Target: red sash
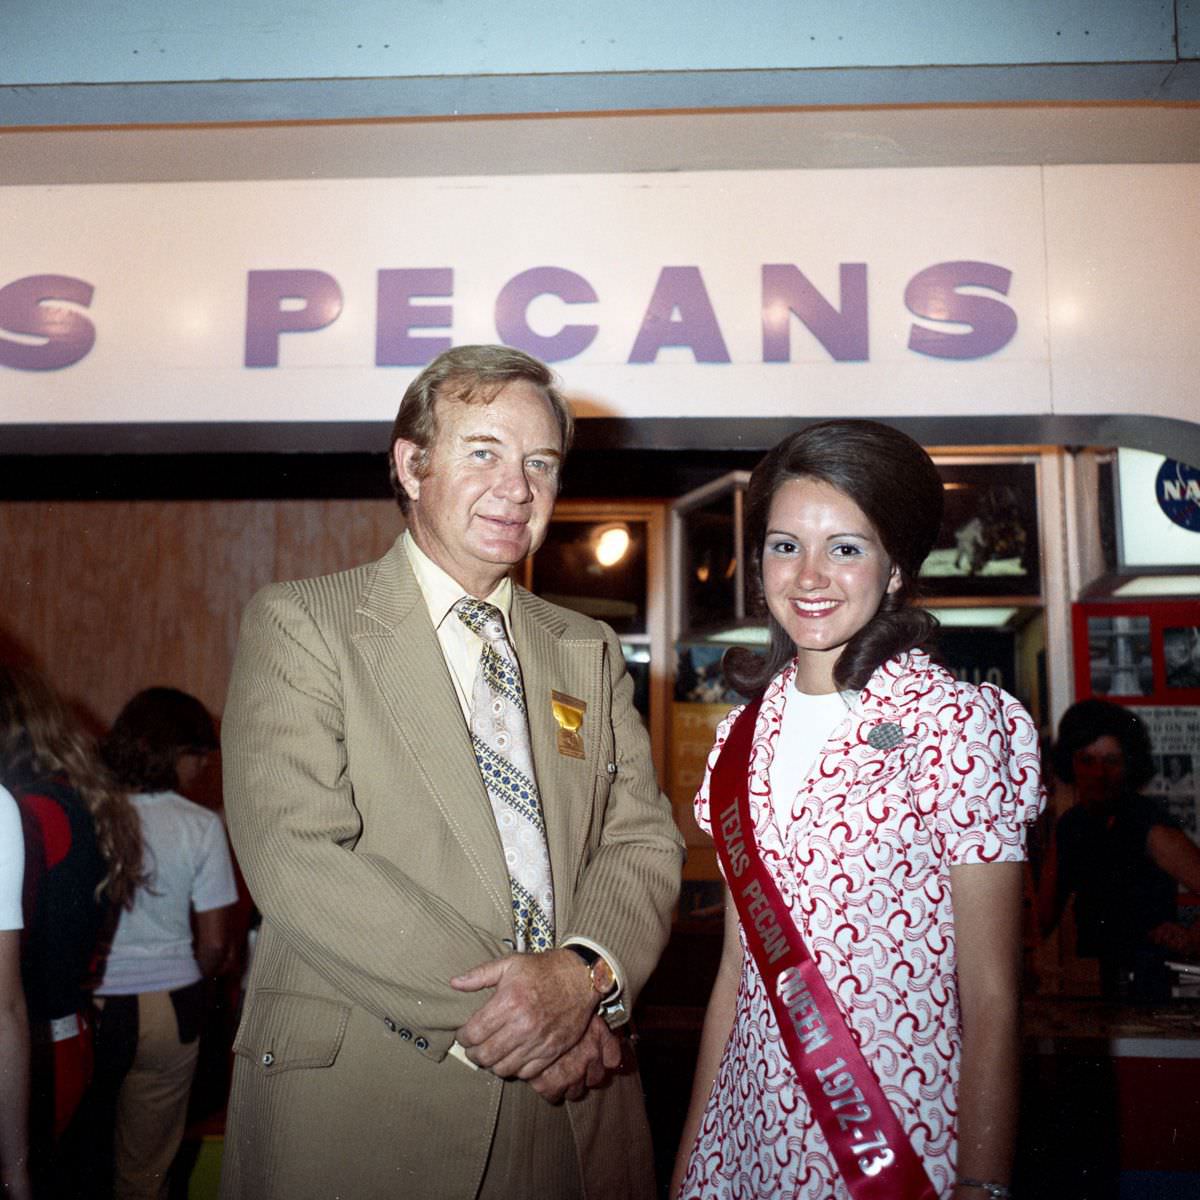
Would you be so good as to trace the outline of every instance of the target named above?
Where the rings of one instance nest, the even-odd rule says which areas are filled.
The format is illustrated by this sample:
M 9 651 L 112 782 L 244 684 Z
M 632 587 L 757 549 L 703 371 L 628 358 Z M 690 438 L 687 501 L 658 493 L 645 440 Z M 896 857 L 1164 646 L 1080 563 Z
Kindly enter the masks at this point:
M 921 1161 L 900 1124 L 799 933 L 785 903 L 757 850 L 749 803 L 749 759 L 760 701 L 747 706 L 734 724 L 711 775 L 710 794 L 713 837 L 751 952 L 763 979 L 787 1054 L 851 1195 L 857 1200 L 932 1200 L 937 1196 Z

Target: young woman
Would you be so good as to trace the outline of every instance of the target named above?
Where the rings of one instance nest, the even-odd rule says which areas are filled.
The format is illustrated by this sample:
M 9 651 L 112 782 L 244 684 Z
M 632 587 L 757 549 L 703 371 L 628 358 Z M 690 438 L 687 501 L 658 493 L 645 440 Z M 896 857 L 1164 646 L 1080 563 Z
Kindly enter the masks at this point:
M 74 1155 L 60 1143 L 87 1087 L 92 1067 L 92 1038 L 89 1024 L 91 968 L 97 948 L 121 908 L 131 903 L 141 877 L 141 843 L 136 814 L 98 761 L 91 741 L 41 675 L 26 669 L 0 666 L 0 778 L 19 803 L 25 847 L 21 968 L 32 1042 L 31 1137 L 35 1182 L 39 1190 L 53 1189 L 49 1173 L 61 1180 Z
M 789 437 L 768 454 L 751 477 L 747 498 L 747 549 L 756 556 L 772 635 L 766 658 L 745 651 L 728 655 L 726 678 L 757 705 L 722 722 L 696 804 L 698 820 L 717 842 L 728 889 L 723 955 L 706 1016 L 693 1093 L 671 1188 L 675 1198 L 932 1197 L 978 1200 L 1007 1196 L 1016 1114 L 1021 878 L 1025 831 L 1042 807 L 1036 730 L 1018 702 L 994 687 L 961 684 L 923 652 L 936 623 L 912 604 L 921 564 L 936 540 L 942 512 L 941 480 L 926 453 L 908 437 L 875 422 L 830 420 Z

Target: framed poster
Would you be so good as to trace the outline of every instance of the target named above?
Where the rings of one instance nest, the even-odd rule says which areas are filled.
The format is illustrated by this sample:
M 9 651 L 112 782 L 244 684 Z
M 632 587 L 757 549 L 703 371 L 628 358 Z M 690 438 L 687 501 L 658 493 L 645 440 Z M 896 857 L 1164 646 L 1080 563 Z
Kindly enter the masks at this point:
M 1077 698 L 1100 697 L 1131 704 L 1158 705 L 1200 705 L 1200 600 L 1136 601 L 1078 603 L 1073 606 L 1073 642 Z
M 1200 601 L 1148 601 L 1136 602 L 1081 603 L 1072 606 L 1077 698 L 1103 698 L 1124 705 L 1143 719 L 1152 743 L 1154 775 L 1144 789 L 1165 807 L 1193 839 L 1200 840 Z
M 945 460 L 939 457 L 935 462 L 943 482 L 945 509 L 939 536 L 921 571 L 922 590 L 930 597 L 1038 597 L 1041 592 L 1036 460 L 1030 459 L 982 460 Z

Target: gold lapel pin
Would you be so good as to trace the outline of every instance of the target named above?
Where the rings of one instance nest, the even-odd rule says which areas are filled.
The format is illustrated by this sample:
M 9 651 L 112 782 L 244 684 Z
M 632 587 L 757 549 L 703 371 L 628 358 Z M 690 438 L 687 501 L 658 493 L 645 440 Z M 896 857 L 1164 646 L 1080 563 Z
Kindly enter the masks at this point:
M 585 757 L 584 746 L 581 730 L 585 712 L 587 707 L 586 702 L 557 691 L 552 691 L 551 698 L 553 715 L 558 727 L 557 746 L 559 753 L 571 757 L 581 759 Z

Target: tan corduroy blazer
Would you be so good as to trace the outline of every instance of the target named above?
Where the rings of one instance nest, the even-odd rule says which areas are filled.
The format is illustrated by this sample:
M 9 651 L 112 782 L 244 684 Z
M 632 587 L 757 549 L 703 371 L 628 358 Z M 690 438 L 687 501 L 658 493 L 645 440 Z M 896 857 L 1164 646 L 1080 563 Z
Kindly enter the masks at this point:
M 263 920 L 238 1039 L 221 1189 L 226 1200 L 474 1196 L 491 1143 L 502 1086 L 496 1078 L 446 1055 L 456 1031 L 484 1000 L 449 988 L 449 978 L 504 953 L 513 934 L 508 882 L 499 836 L 450 677 L 407 556 L 398 541 L 382 560 L 341 574 L 266 587 L 245 612 L 223 726 L 225 799 L 233 845 Z M 680 880 L 681 844 L 652 769 L 648 739 L 634 707 L 618 641 L 609 628 L 516 589 L 510 618 L 525 685 L 534 760 L 546 816 L 559 937 L 588 936 L 619 960 L 632 1002 L 663 949 Z M 589 1198 L 651 1195 L 649 1148 L 639 1082 L 633 1074 L 568 1106 Z M 582 759 L 561 753 L 550 697 L 554 690 L 585 702 Z

